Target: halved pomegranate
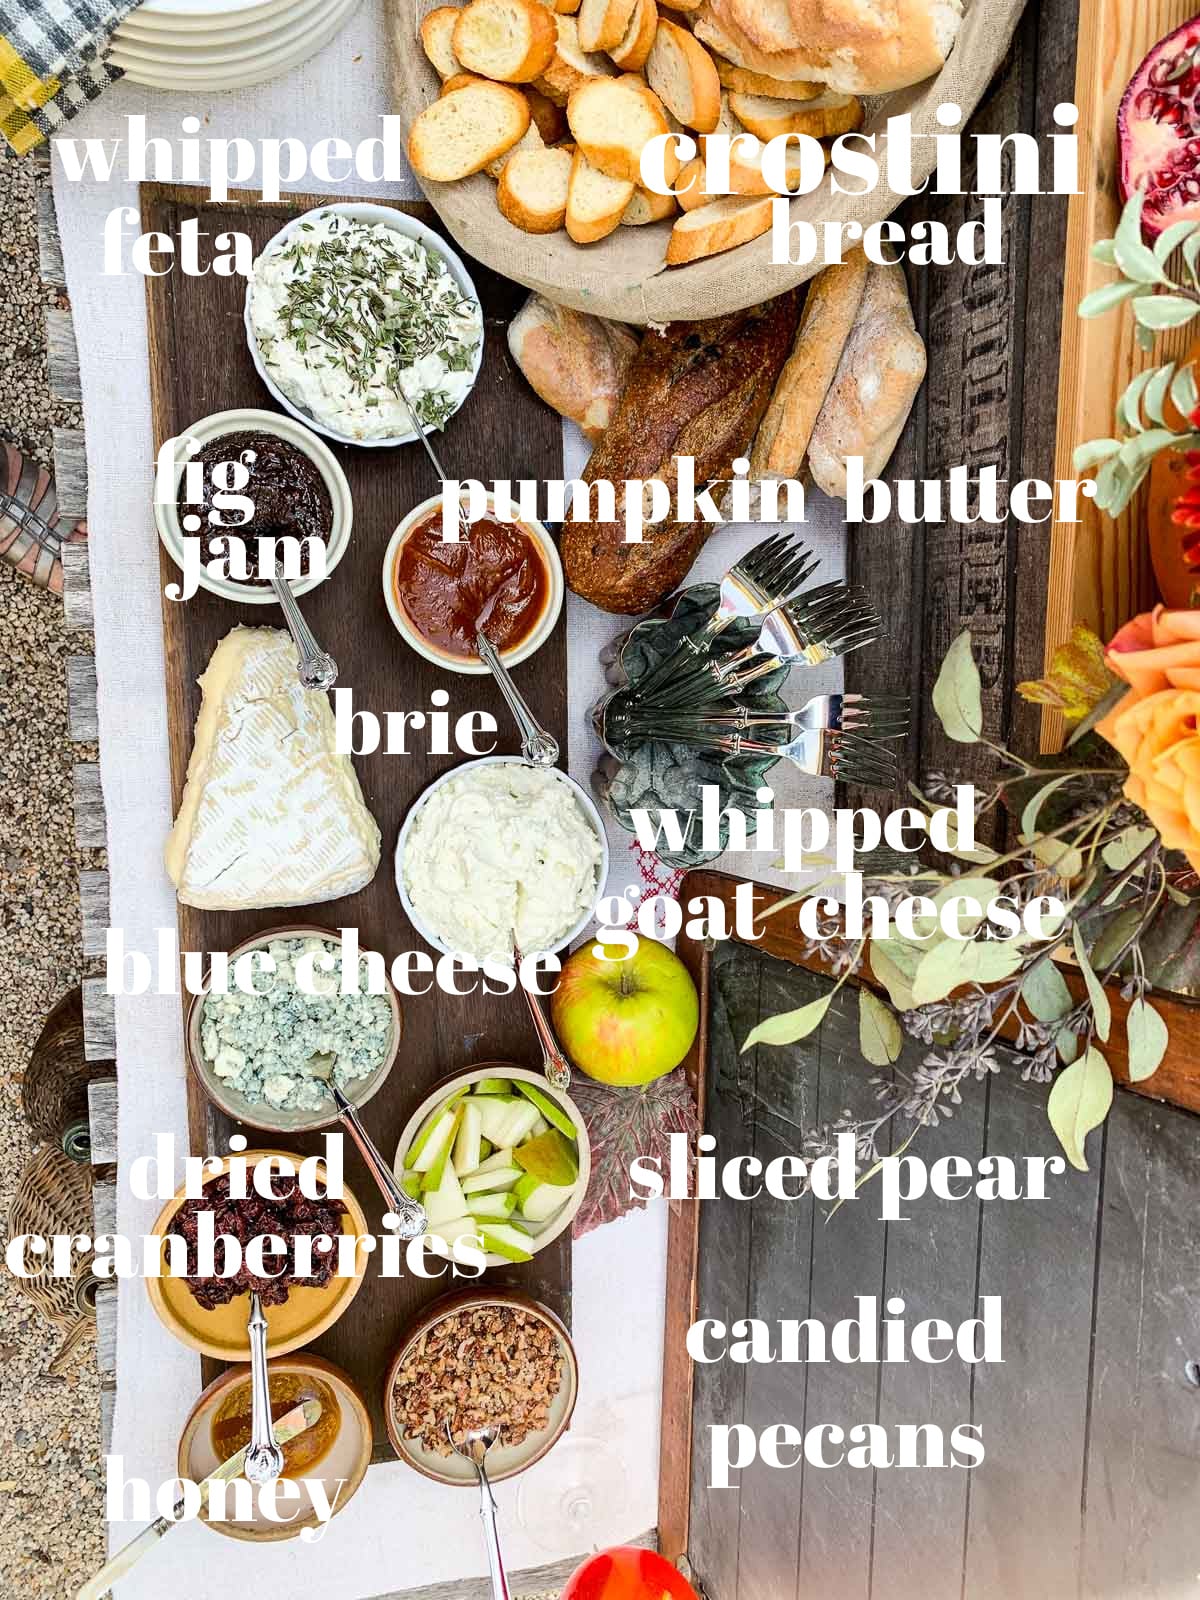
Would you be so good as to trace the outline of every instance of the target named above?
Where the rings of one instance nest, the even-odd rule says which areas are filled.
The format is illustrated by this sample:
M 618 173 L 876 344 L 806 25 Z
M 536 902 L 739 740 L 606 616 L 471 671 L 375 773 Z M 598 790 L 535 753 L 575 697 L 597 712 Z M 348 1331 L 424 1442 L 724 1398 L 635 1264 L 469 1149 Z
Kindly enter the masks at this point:
M 1200 220 L 1200 19 L 1196 17 L 1162 40 L 1145 58 L 1124 94 L 1118 114 L 1120 149 L 1120 181 L 1123 201 L 1142 187 L 1147 191 L 1143 217 L 1145 234 L 1152 239 L 1172 224 L 1186 220 Z

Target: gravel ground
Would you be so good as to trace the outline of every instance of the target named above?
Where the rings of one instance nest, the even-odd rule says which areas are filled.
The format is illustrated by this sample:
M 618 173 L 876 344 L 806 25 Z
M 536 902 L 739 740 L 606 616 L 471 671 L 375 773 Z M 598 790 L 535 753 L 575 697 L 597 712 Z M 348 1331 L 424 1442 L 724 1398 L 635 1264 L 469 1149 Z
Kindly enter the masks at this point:
M 81 975 L 77 856 L 73 833 L 71 772 L 77 749 L 66 740 L 65 658 L 88 647 L 64 631 L 61 602 L 0 565 L 0 909 L 0 1217 L 6 1217 L 16 1179 L 32 1152 L 20 1108 L 20 1084 L 34 1042 L 49 1008 Z M 64 1378 L 48 1379 L 43 1372 L 59 1343 L 60 1332 L 38 1315 L 8 1276 L 0 1271 L 0 1594 L 64 1600 L 102 1563 L 103 1496 L 99 1443 L 99 1389 L 91 1341 L 82 1345 Z M 0 155 L 0 368 L 5 378 L 0 406 L 0 435 L 48 463 L 51 427 L 74 425 L 73 408 L 53 399 L 47 388 L 41 307 L 57 300 L 38 280 L 33 168 Z

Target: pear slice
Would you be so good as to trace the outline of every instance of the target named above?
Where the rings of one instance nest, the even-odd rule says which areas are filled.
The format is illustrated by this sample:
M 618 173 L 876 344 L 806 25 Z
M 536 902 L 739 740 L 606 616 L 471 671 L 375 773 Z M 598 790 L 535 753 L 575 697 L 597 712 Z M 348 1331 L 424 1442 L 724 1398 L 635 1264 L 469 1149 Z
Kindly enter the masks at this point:
M 481 1080 L 474 1086 L 472 1093 L 476 1096 L 511 1096 L 514 1085 L 510 1080 L 498 1077 L 489 1077 Z
M 447 1114 L 450 1125 L 444 1136 L 436 1134 L 418 1159 L 416 1166 L 420 1171 L 421 1162 L 430 1156 L 432 1146 L 437 1140 L 437 1153 L 425 1170 L 423 1179 L 424 1187 L 428 1190 L 437 1189 L 441 1183 L 445 1169 L 449 1163 L 462 1116 L 462 1108 L 460 1106 Z
M 505 1168 L 513 1166 L 513 1149 L 509 1146 L 502 1146 L 497 1148 L 478 1164 L 468 1176 L 473 1176 L 479 1173 L 492 1171 L 498 1168 Z
M 563 1186 L 547 1184 L 530 1174 L 526 1174 L 515 1186 L 511 1196 L 519 1207 L 522 1216 L 528 1223 L 539 1224 L 546 1222 L 560 1210 L 574 1194 L 574 1185 Z
M 473 1101 L 480 1114 L 482 1135 L 499 1147 L 514 1142 L 504 1136 L 505 1127 L 514 1108 L 524 1106 L 525 1102 L 516 1095 L 483 1097 Z
M 513 1086 L 537 1107 L 541 1115 L 573 1142 L 576 1140 L 576 1130 L 571 1118 L 563 1108 L 550 1096 L 537 1087 L 522 1080 L 514 1080 Z
M 516 1208 L 518 1203 L 514 1192 L 491 1192 L 472 1194 L 466 1197 L 466 1209 L 473 1217 L 506 1220 Z
M 555 1129 L 527 1141 L 515 1148 L 513 1158 L 517 1166 L 544 1183 L 557 1186 L 571 1186 L 577 1181 L 579 1173 L 578 1160 L 575 1147 Z
M 460 1175 L 475 1171 L 481 1159 L 482 1121 L 479 1107 L 469 1100 L 463 1103 L 461 1121 L 454 1148 L 453 1165 L 455 1172 Z
M 478 1193 L 494 1192 L 510 1188 L 517 1182 L 522 1175 L 521 1167 L 515 1165 L 508 1167 L 498 1167 L 485 1172 L 476 1172 L 460 1180 L 460 1185 L 464 1195 L 468 1196 Z
M 525 1231 L 510 1223 L 492 1224 L 486 1219 L 481 1219 L 477 1227 L 486 1250 L 515 1262 L 524 1262 L 532 1259 L 532 1253 L 528 1248 L 530 1237 Z
M 452 1163 L 446 1160 L 441 1180 L 436 1188 L 426 1190 L 423 1202 L 428 1224 L 432 1229 L 438 1224 L 462 1217 L 468 1208 Z

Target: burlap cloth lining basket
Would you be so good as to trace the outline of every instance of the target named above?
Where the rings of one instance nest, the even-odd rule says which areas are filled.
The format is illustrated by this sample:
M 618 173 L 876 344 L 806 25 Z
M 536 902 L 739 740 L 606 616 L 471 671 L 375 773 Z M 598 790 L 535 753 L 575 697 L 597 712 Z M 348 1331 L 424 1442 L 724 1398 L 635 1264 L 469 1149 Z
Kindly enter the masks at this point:
M 769 233 L 736 249 L 683 267 L 665 268 L 663 260 L 671 223 L 619 228 L 599 243 L 577 247 L 564 232 L 536 237 L 518 230 L 498 212 L 493 179 L 480 174 L 456 184 L 423 183 L 424 191 L 461 249 L 501 274 L 575 308 L 637 324 L 710 317 L 758 303 L 810 278 L 822 266 L 773 265 Z M 866 131 L 880 130 L 889 115 L 912 113 L 914 136 L 946 132 L 935 121 L 936 108 L 945 102 L 960 105 L 966 118 L 975 110 L 1010 44 L 1026 0 L 968 0 L 968 10 L 949 61 L 937 78 L 870 103 Z M 443 0 L 384 0 L 392 67 L 395 108 L 407 124 L 439 94 L 440 82 L 423 52 L 417 32 L 421 18 Z M 836 195 L 827 187 L 792 202 L 791 217 L 815 222 L 857 220 L 865 227 L 888 216 L 900 201 L 882 186 L 864 197 Z M 934 145 L 926 139 L 914 147 L 914 185 L 923 181 L 932 170 Z

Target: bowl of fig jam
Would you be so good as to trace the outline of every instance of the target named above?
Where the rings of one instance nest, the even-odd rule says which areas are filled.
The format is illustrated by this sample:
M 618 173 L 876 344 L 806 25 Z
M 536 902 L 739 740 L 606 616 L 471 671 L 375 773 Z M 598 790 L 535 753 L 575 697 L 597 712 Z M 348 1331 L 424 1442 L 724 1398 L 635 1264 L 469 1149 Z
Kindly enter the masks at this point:
M 176 565 L 184 567 L 184 538 L 199 540 L 199 587 L 240 603 L 276 604 L 274 592 L 258 561 L 260 534 L 299 541 L 300 575 L 288 581 L 294 594 L 302 596 L 330 574 L 347 550 L 353 520 L 351 494 L 344 472 L 332 451 L 315 433 L 290 417 L 266 410 L 239 409 L 209 415 L 167 442 L 166 470 L 155 483 L 154 508 L 160 540 Z M 222 463 L 236 461 L 245 465 L 249 478 L 238 492 L 254 503 L 250 520 L 239 523 L 235 515 L 212 504 L 224 481 Z M 218 542 L 231 532 L 244 540 L 247 576 L 244 581 L 207 570 L 208 561 L 225 553 Z M 324 541 L 324 575 L 313 569 L 313 540 Z M 189 462 L 197 468 L 190 483 L 185 475 Z M 185 526 L 185 518 L 197 517 L 199 526 Z M 199 499 L 189 491 L 198 484 Z
M 469 674 L 488 673 L 475 647 L 476 629 L 481 627 L 509 667 L 529 658 L 552 633 L 563 607 L 564 582 L 557 548 L 546 527 L 488 499 L 488 511 L 454 542 L 443 539 L 441 495 L 434 497 L 411 510 L 394 532 L 384 556 L 382 579 L 386 606 L 397 631 L 417 653 L 447 670 Z

